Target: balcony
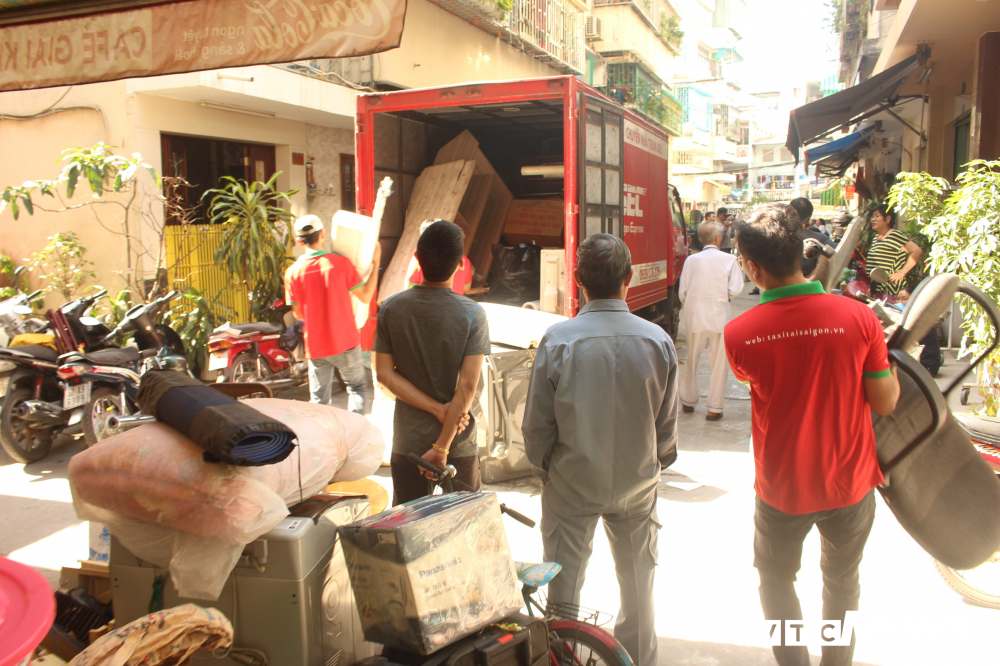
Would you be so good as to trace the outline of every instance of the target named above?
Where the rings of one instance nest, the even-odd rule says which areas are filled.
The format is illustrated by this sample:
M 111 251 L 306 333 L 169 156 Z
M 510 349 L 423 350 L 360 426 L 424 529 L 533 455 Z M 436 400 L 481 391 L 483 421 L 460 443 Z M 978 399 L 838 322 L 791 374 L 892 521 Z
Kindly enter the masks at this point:
M 607 67 L 607 85 L 599 88 L 605 94 L 614 99 L 627 108 L 638 112 L 652 122 L 662 127 L 673 136 L 680 136 L 683 129 L 682 122 L 683 110 L 679 101 L 665 90 L 658 81 L 635 64 L 627 63 L 609 63 Z
M 492 2 L 483 3 L 476 0 L 434 0 L 436 5 L 481 30 L 496 37 L 564 74 L 581 75 L 585 69 L 586 61 L 583 30 L 584 26 L 584 13 L 568 0 L 512 0 L 512 8 L 507 11 L 501 10 Z
M 593 12 L 595 17 L 599 17 L 602 24 L 602 38 L 594 43 L 594 48 L 606 58 L 629 57 L 642 63 L 650 70 L 656 72 L 668 72 L 679 47 L 669 41 L 670 33 L 668 24 L 661 26 L 658 18 L 654 21 L 653 16 L 666 16 L 659 13 L 655 0 L 624 0 L 595 0 Z
M 715 136 L 713 139 L 713 153 L 716 159 L 730 161 L 737 161 L 737 144 L 733 141 L 723 136 Z

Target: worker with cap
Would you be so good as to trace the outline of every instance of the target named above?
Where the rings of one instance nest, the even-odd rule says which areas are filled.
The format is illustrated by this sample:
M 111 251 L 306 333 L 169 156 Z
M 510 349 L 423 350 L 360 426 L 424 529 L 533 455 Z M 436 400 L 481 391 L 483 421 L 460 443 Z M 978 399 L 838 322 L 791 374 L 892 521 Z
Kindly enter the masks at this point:
M 369 303 L 374 294 L 381 256 L 381 246 L 376 244 L 369 278 L 364 282 L 350 259 L 325 250 L 325 232 L 321 220 L 316 215 L 307 215 L 297 219 L 294 225 L 295 240 L 308 250 L 285 272 L 286 301 L 292 308 L 296 318 L 304 321 L 304 339 L 308 366 L 311 403 L 329 404 L 336 369 L 340 372 L 347 385 L 349 411 L 363 414 L 370 403 L 370 393 L 361 354 L 360 335 L 355 323 L 352 295 L 363 303 Z

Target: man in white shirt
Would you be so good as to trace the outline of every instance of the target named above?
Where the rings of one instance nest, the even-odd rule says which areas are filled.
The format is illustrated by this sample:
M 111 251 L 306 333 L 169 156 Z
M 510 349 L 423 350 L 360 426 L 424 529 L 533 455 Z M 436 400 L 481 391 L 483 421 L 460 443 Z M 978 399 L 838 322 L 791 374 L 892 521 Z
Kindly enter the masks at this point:
M 679 297 L 683 305 L 682 313 L 687 331 L 688 355 L 680 384 L 679 396 L 683 412 L 692 414 L 700 396 L 697 367 L 702 353 L 708 347 L 711 373 L 707 402 L 708 410 L 706 420 L 716 421 L 722 418 L 728 364 L 723 338 L 724 329 L 729 317 L 729 301 L 741 293 L 744 281 L 735 256 L 720 251 L 719 245 L 723 237 L 723 226 L 715 222 L 704 222 L 698 229 L 699 238 L 705 246 L 704 250 L 687 258 L 680 277 Z

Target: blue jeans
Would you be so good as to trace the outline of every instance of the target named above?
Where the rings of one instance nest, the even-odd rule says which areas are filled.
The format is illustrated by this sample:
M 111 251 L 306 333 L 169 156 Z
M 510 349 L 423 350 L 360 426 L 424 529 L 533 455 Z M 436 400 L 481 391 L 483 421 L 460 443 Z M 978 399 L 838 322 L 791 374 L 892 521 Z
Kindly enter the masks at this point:
M 347 385 L 348 398 L 348 407 L 351 412 L 364 414 L 371 401 L 366 378 L 360 347 L 356 347 L 340 354 L 308 360 L 308 367 L 311 402 L 326 405 L 331 403 L 332 386 L 335 379 L 335 369 L 339 369 Z

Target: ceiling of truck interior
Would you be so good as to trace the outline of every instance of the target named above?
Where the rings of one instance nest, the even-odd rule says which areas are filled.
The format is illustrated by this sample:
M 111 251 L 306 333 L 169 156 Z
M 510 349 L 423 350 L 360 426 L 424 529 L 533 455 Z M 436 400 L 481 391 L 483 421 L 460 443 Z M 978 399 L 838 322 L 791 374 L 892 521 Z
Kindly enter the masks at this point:
M 468 129 L 478 136 L 490 134 L 549 134 L 562 131 L 563 123 L 563 99 L 557 98 L 537 100 L 422 109 L 418 113 L 449 125 Z

